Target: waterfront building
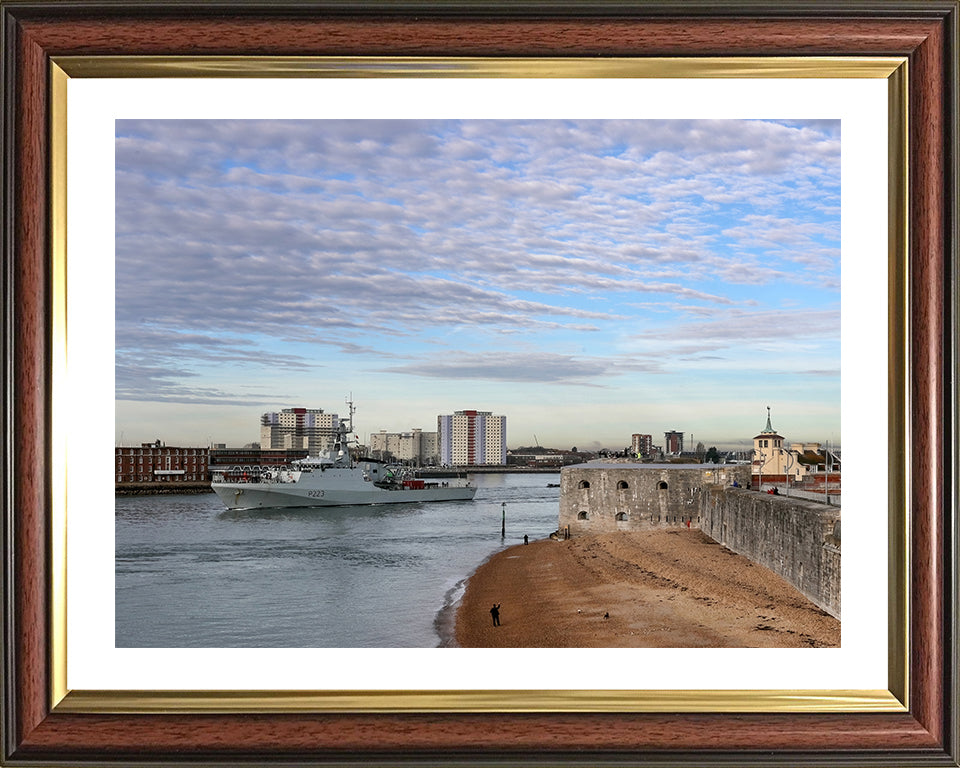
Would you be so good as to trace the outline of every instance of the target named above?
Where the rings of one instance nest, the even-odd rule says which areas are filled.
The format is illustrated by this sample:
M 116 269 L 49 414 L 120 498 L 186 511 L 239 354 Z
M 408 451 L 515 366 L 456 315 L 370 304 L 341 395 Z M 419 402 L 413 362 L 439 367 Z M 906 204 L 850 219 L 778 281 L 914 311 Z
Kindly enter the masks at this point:
M 664 433 L 664 454 L 679 456 L 683 451 L 683 447 L 684 433 L 676 431 L 669 431 Z
M 753 438 L 753 454 L 752 467 L 753 481 L 759 486 L 763 484 L 816 487 L 830 486 L 830 494 L 839 493 L 841 464 L 838 453 L 819 443 L 796 443 L 785 444 L 785 439 L 772 426 L 769 406 L 767 420 L 763 430 Z
M 584 463 L 593 455 L 573 451 L 545 448 L 537 448 L 535 449 L 516 449 L 509 451 L 506 460 L 508 466 L 515 467 L 538 468 L 551 468 L 558 469 L 564 466 Z
M 648 457 L 652 455 L 653 451 L 652 435 L 648 434 L 633 434 L 631 440 L 631 451 L 634 456 L 639 457 Z
M 339 427 L 338 414 L 326 413 L 321 409 L 311 409 L 299 407 L 285 409 L 280 412 L 264 413 L 261 418 L 260 439 L 260 449 L 285 450 L 305 450 L 311 455 L 317 455 L 332 449 Z
M 306 450 L 280 450 L 262 449 L 258 447 L 228 448 L 221 444 L 209 449 L 209 464 L 211 468 L 259 466 L 266 467 L 280 467 L 289 465 L 297 460 L 305 458 L 308 454 Z
M 434 465 L 439 462 L 438 432 L 424 432 L 420 429 L 413 429 L 407 432 L 388 432 L 384 430 L 370 435 L 369 442 L 370 455 L 378 459 L 400 461 L 422 466 Z
M 440 460 L 441 464 L 447 466 L 486 465 L 506 465 L 506 416 L 493 414 L 487 411 L 463 410 L 447 415 L 438 415 L 438 436 Z
M 159 440 L 149 443 L 143 443 L 138 447 L 116 447 L 116 484 L 139 483 L 155 483 L 202 482 L 208 480 L 208 448 L 166 446 Z

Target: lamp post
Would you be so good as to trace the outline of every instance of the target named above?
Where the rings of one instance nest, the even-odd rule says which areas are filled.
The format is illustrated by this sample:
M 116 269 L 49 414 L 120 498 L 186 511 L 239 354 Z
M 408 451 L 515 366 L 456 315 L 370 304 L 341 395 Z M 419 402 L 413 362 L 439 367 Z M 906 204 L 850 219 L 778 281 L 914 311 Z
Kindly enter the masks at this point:
M 829 487 L 829 462 L 830 458 L 829 447 L 829 441 L 826 441 L 824 451 L 824 483 L 825 503 L 830 506 Z
M 759 455 L 760 459 L 758 473 L 758 491 L 762 492 L 762 474 L 763 466 L 765 462 L 765 455 L 762 451 L 756 450 L 753 452 L 758 455 Z
M 784 469 L 786 484 L 786 489 L 787 495 L 789 495 L 790 475 L 790 469 L 792 466 L 794 459 L 792 452 L 786 449 L 781 449 L 784 453 L 786 457 L 785 462 Z

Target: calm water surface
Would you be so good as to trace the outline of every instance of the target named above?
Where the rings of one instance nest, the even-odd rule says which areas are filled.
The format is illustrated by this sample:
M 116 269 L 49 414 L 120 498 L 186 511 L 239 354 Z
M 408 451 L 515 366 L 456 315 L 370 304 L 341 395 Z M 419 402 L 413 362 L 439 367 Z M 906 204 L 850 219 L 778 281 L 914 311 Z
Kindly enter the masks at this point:
M 559 474 L 490 474 L 471 477 L 479 489 L 474 501 L 294 510 L 227 511 L 214 494 L 116 498 L 116 647 L 435 647 L 448 641 L 450 608 L 460 596 L 465 578 L 495 551 L 521 542 L 525 533 L 532 539 L 544 538 L 557 528 L 559 489 L 547 485 L 559 482 Z M 502 502 L 506 502 L 507 537 L 501 540 Z

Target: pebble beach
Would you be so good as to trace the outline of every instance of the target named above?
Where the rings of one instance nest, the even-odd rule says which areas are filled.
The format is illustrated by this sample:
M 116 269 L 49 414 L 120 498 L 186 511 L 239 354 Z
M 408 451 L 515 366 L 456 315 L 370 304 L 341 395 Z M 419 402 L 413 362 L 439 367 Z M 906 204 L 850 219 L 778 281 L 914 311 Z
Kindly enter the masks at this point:
M 481 565 L 470 577 L 456 613 L 454 636 L 459 647 L 597 647 L 840 647 L 840 621 L 825 613 L 772 571 L 726 549 L 695 529 L 675 529 L 666 531 L 622 532 L 560 540 L 541 540 L 503 550 Z M 500 625 L 494 627 L 490 608 L 498 604 Z

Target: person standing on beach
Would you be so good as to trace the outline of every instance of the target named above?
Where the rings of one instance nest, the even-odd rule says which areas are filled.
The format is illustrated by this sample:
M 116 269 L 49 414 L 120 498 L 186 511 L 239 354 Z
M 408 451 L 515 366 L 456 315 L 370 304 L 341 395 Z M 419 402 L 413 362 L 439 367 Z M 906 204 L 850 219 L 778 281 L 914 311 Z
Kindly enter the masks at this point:
M 492 618 L 493 622 L 493 626 L 500 626 L 499 610 L 501 606 L 500 604 L 494 604 L 490 611 Z

